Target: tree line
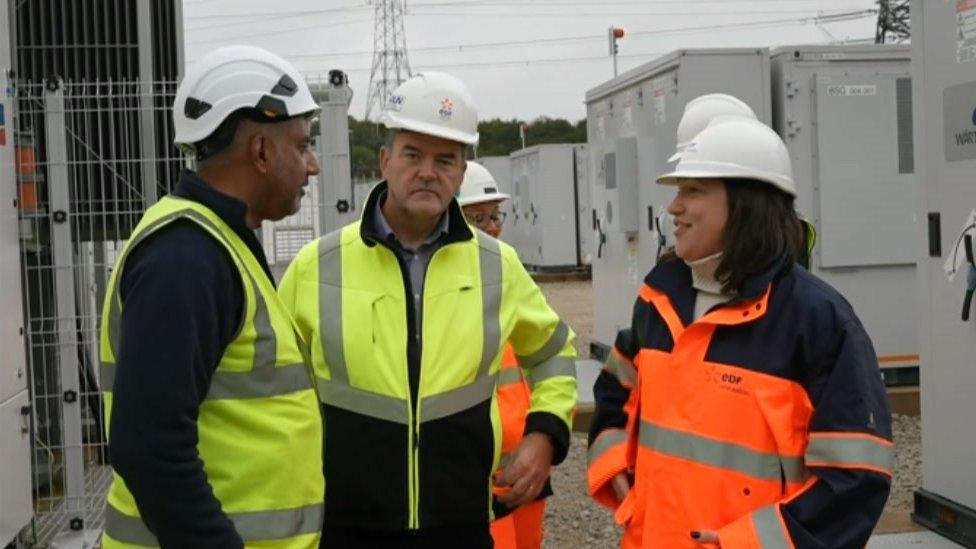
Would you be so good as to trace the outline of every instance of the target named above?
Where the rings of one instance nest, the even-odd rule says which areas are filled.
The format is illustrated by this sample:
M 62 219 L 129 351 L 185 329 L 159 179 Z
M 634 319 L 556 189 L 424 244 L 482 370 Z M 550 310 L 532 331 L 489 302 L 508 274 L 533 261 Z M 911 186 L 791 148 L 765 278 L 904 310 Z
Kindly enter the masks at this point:
M 495 119 L 486 120 L 479 123 L 480 141 L 476 151 L 477 157 L 490 156 L 505 156 L 523 147 L 518 127 L 524 124 L 525 146 L 552 143 L 581 143 L 586 141 L 586 123 L 585 119 L 572 123 L 564 119 L 541 117 L 529 122 L 513 119 L 509 120 Z M 349 116 L 351 173 L 354 178 L 379 178 L 379 149 L 383 144 L 385 133 L 379 124 L 366 120 L 361 121 Z M 317 128 L 313 128 L 313 134 L 317 133 Z

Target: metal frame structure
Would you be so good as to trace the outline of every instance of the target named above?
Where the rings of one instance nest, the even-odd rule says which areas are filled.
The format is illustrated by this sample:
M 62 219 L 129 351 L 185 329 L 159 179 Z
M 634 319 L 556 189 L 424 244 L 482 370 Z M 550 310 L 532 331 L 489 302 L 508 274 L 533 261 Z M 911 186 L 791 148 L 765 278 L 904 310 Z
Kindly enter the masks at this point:
M 353 93 L 345 73 L 339 70 L 332 70 L 326 75 L 305 75 L 314 96 L 321 108 L 315 140 L 315 145 L 321 169 L 320 173 L 312 179 L 307 196 L 302 197 L 299 211 L 283 220 L 262 224 L 262 240 L 267 258 L 276 277 L 280 279 L 291 260 L 307 242 L 357 220 L 370 185 L 366 180 L 353 181 L 351 175 L 348 113 Z
M 13 28 L 14 74 L 12 132 L 19 151 L 32 162 L 17 169 L 20 264 L 32 427 L 33 524 L 20 539 L 30 545 L 75 547 L 94 546 L 103 524 L 104 497 L 111 479 L 103 422 L 101 396 L 97 370 L 101 306 L 108 277 L 124 242 L 146 207 L 168 192 L 183 165 L 183 158 L 172 144 L 170 108 L 183 64 L 181 3 L 177 0 L 80 0 L 68 3 L 45 0 L 19 0 L 8 4 Z
M 30 461 L 31 434 L 28 380 L 24 347 L 24 328 L 20 294 L 15 290 L 21 286 L 19 262 L 18 215 L 18 178 L 27 179 L 33 177 L 33 161 L 20 146 L 14 135 L 12 80 L 13 71 L 11 51 L 10 10 L 0 7 L 0 30 L 7 36 L 0 39 L 0 180 L 4 181 L 0 188 L 0 286 L 9 290 L 0 295 L 0 309 L 4 310 L 0 322 L 0 344 L 5 351 L 0 366 L 0 465 L 0 546 L 4 546 L 16 538 L 21 530 L 29 524 L 33 514 L 31 497 L 32 489 Z
M 374 38 L 373 59 L 366 104 L 365 119 L 369 119 L 375 108 L 382 110 L 389 95 L 404 81 L 412 75 L 408 59 L 403 21 L 404 15 L 404 0 L 371 0 L 375 4 L 374 15 Z
M 881 44 L 886 43 L 903 43 L 910 39 L 911 35 L 910 28 L 910 0 L 877 0 L 879 8 L 876 29 L 875 43 Z

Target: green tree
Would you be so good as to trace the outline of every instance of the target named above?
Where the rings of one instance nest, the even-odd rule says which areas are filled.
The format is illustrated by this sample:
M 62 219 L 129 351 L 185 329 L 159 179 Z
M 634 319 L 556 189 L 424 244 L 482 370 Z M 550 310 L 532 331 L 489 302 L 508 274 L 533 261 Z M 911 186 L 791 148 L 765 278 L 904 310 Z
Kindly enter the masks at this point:
M 578 121 L 574 124 L 564 119 L 544 117 L 540 117 L 530 122 L 514 119 L 505 120 L 496 118 L 485 120 L 479 123 L 480 140 L 477 150 L 478 156 L 506 156 L 522 147 L 519 129 L 520 125 L 525 125 L 525 145 L 530 146 L 547 143 L 582 143 L 586 141 L 586 119 Z M 379 173 L 378 152 L 385 138 L 385 132 L 379 124 L 367 120 L 361 121 L 349 116 L 351 170 L 353 177 L 369 177 Z

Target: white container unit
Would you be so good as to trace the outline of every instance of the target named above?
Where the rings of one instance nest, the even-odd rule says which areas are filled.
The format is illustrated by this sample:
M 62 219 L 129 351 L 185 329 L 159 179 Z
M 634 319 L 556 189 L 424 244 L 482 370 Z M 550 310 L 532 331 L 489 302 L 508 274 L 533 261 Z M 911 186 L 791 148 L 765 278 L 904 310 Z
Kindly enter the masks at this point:
M 0 141 L 0 178 L 4 183 L 0 188 L 0 284 L 5 290 L 0 296 L 0 308 L 3 312 L 0 322 L 0 345 L 4 350 L 4 357 L 0 364 L 0 465 L 0 546 L 5 546 L 15 538 L 22 528 L 29 524 L 33 515 L 30 451 L 30 410 L 28 393 L 21 295 L 20 258 L 18 229 L 17 192 L 17 177 L 15 165 L 15 157 L 13 97 L 5 92 L 0 97 L 0 131 L 3 135 Z M 0 10 L 0 28 L 6 31 L 0 42 L 0 90 L 8 90 L 14 84 L 9 80 L 12 67 L 9 10 L 5 7 Z
M 674 167 L 667 161 L 675 151 L 677 126 L 687 102 L 701 95 L 720 92 L 736 96 L 751 106 L 761 121 L 771 123 L 769 51 L 765 49 L 739 49 L 679 50 L 633 69 L 588 91 L 586 95 L 589 173 L 592 208 L 588 219 L 595 231 L 592 267 L 594 319 L 594 345 L 590 348 L 596 358 L 602 358 L 619 329 L 630 325 L 632 306 L 643 278 L 654 265 L 663 239 L 672 238 L 670 222 L 655 223 L 675 193 L 674 189 L 657 185 L 654 179 Z
M 976 321 L 962 319 L 963 300 L 976 279 L 966 256 L 964 233 L 976 239 L 976 186 L 973 179 L 976 172 L 976 3 L 969 1 L 911 1 L 913 98 L 918 185 L 915 204 L 916 225 L 911 242 L 916 253 L 919 300 L 922 443 L 922 489 L 916 492 L 913 518 L 967 547 L 976 547 L 976 439 L 973 435 L 976 406 L 973 396 L 976 380 Z M 950 279 L 946 266 L 957 273 Z M 905 287 L 906 299 L 912 291 Z
M 771 53 L 773 125 L 789 149 L 798 192 L 797 209 L 815 225 L 818 238 L 810 262 L 810 270 L 839 291 L 852 304 L 872 340 L 889 384 L 915 383 L 918 363 L 918 302 L 912 290 L 915 284 L 915 254 L 910 244 L 913 232 L 913 196 L 916 178 L 913 152 L 910 53 L 908 46 L 866 45 L 858 46 L 784 46 Z
M 585 263 L 590 253 L 590 212 L 589 194 L 585 178 L 585 144 L 545 144 L 531 147 L 511 153 L 512 208 L 511 221 L 506 222 L 506 230 L 523 263 L 533 269 L 543 271 L 556 271 L 576 268 Z

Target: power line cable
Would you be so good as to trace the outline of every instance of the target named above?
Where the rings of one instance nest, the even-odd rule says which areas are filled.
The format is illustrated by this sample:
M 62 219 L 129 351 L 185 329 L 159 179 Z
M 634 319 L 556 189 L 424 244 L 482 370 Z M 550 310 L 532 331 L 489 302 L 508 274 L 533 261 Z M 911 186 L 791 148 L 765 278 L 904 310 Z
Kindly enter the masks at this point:
M 366 23 L 370 23 L 374 20 L 371 18 L 353 20 L 338 22 L 331 24 L 318 24 L 294 28 L 288 28 L 258 33 L 248 33 L 198 40 L 186 41 L 187 45 L 201 44 L 230 41 L 242 38 L 248 38 L 277 35 L 282 35 L 306 30 L 332 28 L 336 27 Z M 202 31 L 207 29 L 199 29 Z
M 807 9 L 797 10 L 729 11 L 712 11 L 707 13 L 693 12 L 631 12 L 609 11 L 594 11 L 582 12 L 578 11 L 566 12 L 488 12 L 470 13 L 458 11 L 448 12 L 430 12 L 426 11 L 409 13 L 408 15 L 415 17 L 446 16 L 454 17 L 465 16 L 517 18 L 530 17 L 572 17 L 595 16 L 647 17 L 717 17 L 767 15 L 786 15 L 809 14 L 811 10 Z M 835 10 L 816 10 L 825 16 L 850 12 L 848 10 L 839 9 Z
M 468 50 L 503 47 L 527 46 L 593 40 L 606 40 L 606 34 L 596 34 L 497 42 L 491 42 L 443 46 L 415 47 L 411 48 L 411 52 L 454 52 L 461 53 Z M 745 22 L 693 27 L 685 27 L 655 30 L 628 32 L 628 36 L 651 36 L 663 34 L 679 34 L 685 32 L 697 32 L 701 31 L 745 27 L 751 28 L 788 23 L 808 24 L 812 22 L 822 22 L 820 16 L 814 17 Z M 308 53 L 288 55 L 289 58 L 324 58 L 363 55 L 372 55 L 372 51 L 363 50 L 331 53 Z M 853 20 L 874 15 L 873 10 L 863 10 L 856 12 L 848 12 L 840 14 Z M 823 22 L 834 22 L 838 20 L 832 15 L 830 19 Z

